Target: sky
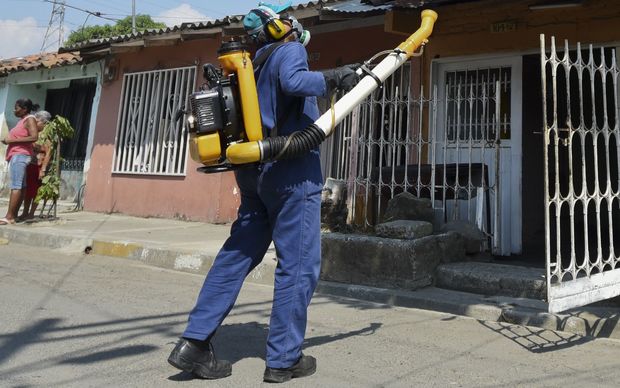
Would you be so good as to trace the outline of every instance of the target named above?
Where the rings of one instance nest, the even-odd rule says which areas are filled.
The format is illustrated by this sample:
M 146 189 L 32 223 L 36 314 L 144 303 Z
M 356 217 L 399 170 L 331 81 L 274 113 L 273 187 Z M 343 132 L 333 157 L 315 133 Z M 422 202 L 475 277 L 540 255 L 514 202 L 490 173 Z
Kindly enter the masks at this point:
M 40 52 L 50 18 L 53 5 L 49 1 L 55 0 L 0 0 L 0 59 L 11 58 Z M 154 20 L 163 22 L 170 26 L 184 22 L 215 20 L 226 16 L 244 14 L 257 5 L 259 0 L 136 0 L 136 14 L 147 14 L 152 16 Z M 132 14 L 132 0 L 65 0 L 67 5 L 64 22 L 65 28 L 64 37 L 66 38 L 72 30 L 80 29 L 83 25 L 104 24 L 114 24 L 114 20 L 98 18 L 87 13 L 70 7 L 74 7 L 93 12 L 99 12 L 104 16 L 111 19 L 121 19 Z M 266 3 L 277 4 L 285 4 L 287 0 L 265 0 Z M 311 0 L 306 1 L 292 0 L 293 5 L 308 3 Z M 55 51 L 58 47 L 54 45 L 49 47 L 46 51 Z M 59 34 L 55 34 L 57 42 Z

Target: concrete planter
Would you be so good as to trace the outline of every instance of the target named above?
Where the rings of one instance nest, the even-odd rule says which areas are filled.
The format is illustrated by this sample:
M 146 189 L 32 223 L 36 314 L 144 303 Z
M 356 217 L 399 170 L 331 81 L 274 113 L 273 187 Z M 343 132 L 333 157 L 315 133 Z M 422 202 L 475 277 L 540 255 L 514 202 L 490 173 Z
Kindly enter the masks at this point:
M 450 233 L 434 235 L 412 240 L 405 240 L 353 234 L 330 233 L 322 235 L 322 262 L 321 279 L 338 282 L 390 288 L 416 289 L 427 286 L 433 283 L 435 270 L 439 264 L 461 260 L 465 257 L 465 241 L 455 233 Z

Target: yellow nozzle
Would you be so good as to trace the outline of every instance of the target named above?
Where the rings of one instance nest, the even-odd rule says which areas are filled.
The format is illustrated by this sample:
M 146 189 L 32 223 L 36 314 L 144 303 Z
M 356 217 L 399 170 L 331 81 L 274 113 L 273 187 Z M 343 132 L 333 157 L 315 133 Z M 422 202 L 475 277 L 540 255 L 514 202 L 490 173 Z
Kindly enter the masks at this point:
M 399 49 L 406 52 L 408 57 L 411 57 L 416 50 L 423 44 L 432 33 L 434 24 L 438 17 L 438 15 L 435 11 L 429 10 L 424 10 L 421 14 L 421 18 L 422 20 L 420 28 L 413 33 L 409 38 L 398 46 Z

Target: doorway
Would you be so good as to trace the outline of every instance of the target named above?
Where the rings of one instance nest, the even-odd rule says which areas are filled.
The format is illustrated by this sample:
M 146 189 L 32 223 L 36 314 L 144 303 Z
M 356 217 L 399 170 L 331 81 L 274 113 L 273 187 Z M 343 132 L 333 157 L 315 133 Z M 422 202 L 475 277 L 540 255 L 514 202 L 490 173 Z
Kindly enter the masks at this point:
M 447 151 L 443 156 L 451 162 L 481 163 L 488 171 L 489 186 L 496 189 L 491 193 L 498 197 L 494 199 L 495 206 L 490 206 L 491 218 L 496 219 L 494 234 L 496 239 L 493 243 L 493 254 L 504 256 L 521 253 L 522 249 L 521 220 L 522 222 L 521 169 L 522 102 L 520 98 L 522 86 L 522 59 L 519 55 L 511 57 L 476 59 L 461 58 L 438 62 L 434 67 L 436 83 L 438 87 L 438 99 L 445 102 L 438 109 L 438 127 L 445 127 L 437 134 L 444 134 Z M 485 150 L 498 145 L 496 152 L 485 152 Z
M 68 87 L 46 90 L 45 110 L 49 111 L 53 116 L 58 115 L 65 117 L 71 124 L 75 130 L 73 138 L 64 140 L 61 146 L 61 189 L 60 198 L 72 200 L 78 195 L 83 181 L 84 163 L 86 156 L 94 97 L 96 92 L 96 78 L 87 78 L 71 80 Z

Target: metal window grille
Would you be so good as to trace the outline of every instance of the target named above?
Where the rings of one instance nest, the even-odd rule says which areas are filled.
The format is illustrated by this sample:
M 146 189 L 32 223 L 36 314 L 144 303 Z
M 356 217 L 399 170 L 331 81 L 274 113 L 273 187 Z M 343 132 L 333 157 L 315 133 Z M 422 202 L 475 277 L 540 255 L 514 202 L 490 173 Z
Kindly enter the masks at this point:
M 155 175 L 182 175 L 186 174 L 188 140 L 188 133 L 183 120 L 175 120 L 176 113 L 186 105 L 188 95 L 194 90 L 196 71 L 194 66 L 173 69 L 130 73 L 124 74 L 115 144 L 115 150 L 113 162 L 113 173 L 120 173 Z
M 430 98 L 425 97 L 421 89 L 417 95 L 411 90 L 410 67 L 408 62 L 390 77 L 344 120 L 322 149 L 326 176 L 347 181 L 348 194 L 349 222 L 365 227 L 371 227 L 380 221 L 389 199 L 405 190 L 419 197 L 429 198 L 440 222 L 456 219 L 468 220 L 479 227 L 493 243 L 493 248 L 498 249 L 499 223 L 499 133 L 509 138 L 510 128 L 510 102 L 502 102 L 502 96 L 510 94 L 510 68 L 485 69 L 472 72 L 454 72 L 465 77 L 446 77 L 445 98 L 440 102 L 436 86 Z M 444 120 L 438 121 L 438 112 L 441 108 L 444 112 Z
M 493 88 L 499 81 L 501 97 L 501 106 L 499 106 L 501 139 L 510 139 L 511 75 L 511 67 L 502 68 L 486 68 L 471 70 L 466 70 L 447 72 L 446 77 L 447 119 L 446 124 L 447 134 L 449 141 L 467 141 L 470 137 L 474 141 L 484 140 L 489 141 L 495 141 L 493 122 L 489 119 L 496 112 L 495 101 L 487 98 L 494 94 Z
M 84 167 L 84 159 L 82 158 L 71 158 L 67 159 L 62 159 L 61 162 L 61 171 L 83 171 Z

